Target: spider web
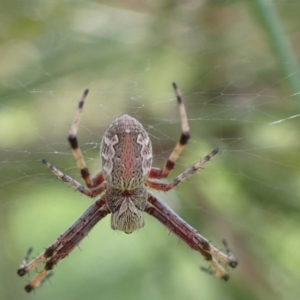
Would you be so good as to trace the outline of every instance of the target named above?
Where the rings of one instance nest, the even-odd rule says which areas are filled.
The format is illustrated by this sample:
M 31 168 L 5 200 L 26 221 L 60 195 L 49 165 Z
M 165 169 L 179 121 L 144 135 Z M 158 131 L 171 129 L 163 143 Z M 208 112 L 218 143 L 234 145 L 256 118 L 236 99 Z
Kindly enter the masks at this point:
M 92 202 L 58 181 L 40 161 L 45 158 L 65 173 L 82 183 L 66 138 L 81 94 L 87 86 L 90 90 L 83 112 L 78 135 L 80 147 L 91 173 L 96 174 L 101 167 L 99 160 L 99 145 L 107 126 L 119 115 L 126 113 L 138 119 L 149 134 L 153 145 L 154 167 L 162 167 L 180 137 L 180 118 L 171 82 L 176 80 L 183 95 L 192 136 L 169 178 L 173 178 L 218 146 L 219 154 L 198 173 L 173 191 L 155 194 L 216 246 L 222 248 L 221 238 L 226 238 L 240 263 L 228 285 L 199 272 L 198 266 L 205 265 L 204 259 L 185 246 L 154 220 L 146 216 L 146 227 L 129 236 L 111 230 L 108 217 L 98 225 L 80 247 L 83 252 L 75 251 L 55 269 L 55 279 L 37 292 L 40 299 L 53 298 L 53 294 L 69 291 L 72 299 L 84 297 L 95 298 L 100 288 L 104 299 L 126 298 L 131 299 L 181 299 L 185 297 L 196 300 L 200 293 L 206 299 L 242 298 L 257 299 L 293 299 L 299 292 L 299 228 L 299 169 L 300 75 L 296 56 L 299 48 L 298 1 L 263 2 L 227 1 L 222 4 L 191 1 L 169 5 L 132 2 L 123 7 L 105 5 L 93 2 L 46 3 L 34 0 L 34 6 L 19 6 L 16 12 L 6 6 L 7 16 L 3 21 L 4 34 L 0 52 L 3 61 L 0 73 L 2 90 L 0 98 L 0 178 L 1 198 L 0 205 L 1 271 L 0 289 L 7 300 L 23 297 L 24 278 L 18 278 L 14 272 L 29 246 L 34 246 L 36 256 L 72 223 Z

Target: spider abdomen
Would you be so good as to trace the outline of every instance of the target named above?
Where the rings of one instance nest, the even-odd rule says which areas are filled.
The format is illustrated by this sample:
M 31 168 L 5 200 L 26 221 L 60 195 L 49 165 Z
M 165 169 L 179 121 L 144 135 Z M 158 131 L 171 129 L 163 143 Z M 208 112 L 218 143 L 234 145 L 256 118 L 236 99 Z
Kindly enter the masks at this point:
M 111 123 L 106 132 L 102 140 L 100 155 L 102 160 L 102 169 L 103 175 L 107 183 L 120 190 L 133 190 L 145 183 L 148 178 L 152 163 L 152 149 L 151 142 L 147 133 L 141 124 L 135 119 L 128 115 L 124 114 Z
M 108 185 L 106 193 L 107 204 L 112 214 L 111 223 L 111 227 L 116 230 L 120 230 L 126 233 L 130 233 L 144 226 L 143 212 L 146 206 L 147 202 L 148 195 L 147 190 L 144 184 L 135 189 L 130 191 L 117 189 Z

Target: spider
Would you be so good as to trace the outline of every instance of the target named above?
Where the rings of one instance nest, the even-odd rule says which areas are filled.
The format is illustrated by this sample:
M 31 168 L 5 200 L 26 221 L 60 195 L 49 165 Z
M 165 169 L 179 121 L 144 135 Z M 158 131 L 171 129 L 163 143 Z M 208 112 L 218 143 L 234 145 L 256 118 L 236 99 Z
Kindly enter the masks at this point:
M 37 287 L 48 277 L 50 272 L 57 263 L 71 252 L 102 218 L 111 212 L 111 229 L 123 231 L 128 234 L 144 226 L 143 212 L 150 214 L 164 225 L 173 233 L 193 249 L 199 252 L 209 262 L 211 269 L 207 271 L 217 277 L 225 280 L 229 280 L 229 275 L 220 263 L 235 268 L 238 263 L 224 240 L 227 254 L 223 253 L 212 245 L 192 227 L 183 220 L 170 208 L 149 192 L 148 188 L 166 192 L 172 189 L 195 173 L 217 153 L 218 149 L 214 150 L 193 166 L 189 168 L 169 183 L 164 183 L 158 179 L 167 177 L 174 167 L 176 161 L 190 137 L 189 128 L 186 112 L 182 97 L 177 85 L 173 82 L 173 87 L 175 92 L 180 112 L 182 132 L 180 139 L 163 168 L 152 167 L 152 148 L 150 138 L 141 124 L 134 118 L 124 114 L 113 121 L 106 131 L 102 140 L 100 154 L 102 162 L 102 170 L 92 178 L 90 174 L 78 145 L 77 136 L 79 122 L 85 99 L 88 93 L 88 89 L 85 90 L 79 103 L 70 131 L 68 138 L 74 156 L 86 186 L 82 185 L 43 159 L 42 162 L 61 180 L 81 193 L 91 198 L 99 197 L 79 218 L 74 224 L 61 235 L 36 258 L 28 262 L 29 255 L 33 249 L 29 249 L 17 272 L 21 277 L 44 262 L 44 266 L 25 288 L 28 293 Z

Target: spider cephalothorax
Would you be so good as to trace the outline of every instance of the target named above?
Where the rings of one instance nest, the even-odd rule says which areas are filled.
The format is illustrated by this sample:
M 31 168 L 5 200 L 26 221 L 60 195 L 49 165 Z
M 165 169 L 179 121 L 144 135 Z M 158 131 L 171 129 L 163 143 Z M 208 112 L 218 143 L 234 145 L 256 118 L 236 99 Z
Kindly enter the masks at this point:
M 111 123 L 103 137 L 100 154 L 102 162 L 102 169 L 92 179 L 77 143 L 77 133 L 81 112 L 89 90 L 85 90 L 74 118 L 68 138 L 76 161 L 87 187 L 83 186 L 72 178 L 62 172 L 45 160 L 43 162 L 57 177 L 87 196 L 93 198 L 99 196 L 71 227 L 65 231 L 62 235 L 41 254 L 30 262 L 28 260 L 31 248 L 17 271 L 21 277 L 45 261 L 45 267 L 24 287 L 28 293 L 41 284 L 51 270 L 57 263 L 71 252 L 98 222 L 111 212 L 111 225 L 113 229 L 120 230 L 129 233 L 144 226 L 143 212 L 148 213 L 157 219 L 173 233 L 193 249 L 201 253 L 208 262 L 213 270 L 209 272 L 225 280 L 229 278 L 228 274 L 219 261 L 233 268 L 237 266 L 237 261 L 229 250 L 226 243 L 227 255 L 223 253 L 213 246 L 193 228 L 180 218 L 176 213 L 148 191 L 149 188 L 167 192 L 195 173 L 218 152 L 217 148 L 197 163 L 168 183 L 161 182 L 160 178 L 166 178 L 174 167 L 176 161 L 189 138 L 189 128 L 185 108 L 177 85 L 173 83 L 180 111 L 182 131 L 180 139 L 163 168 L 152 167 L 152 148 L 150 139 L 144 128 L 136 119 L 124 114 Z

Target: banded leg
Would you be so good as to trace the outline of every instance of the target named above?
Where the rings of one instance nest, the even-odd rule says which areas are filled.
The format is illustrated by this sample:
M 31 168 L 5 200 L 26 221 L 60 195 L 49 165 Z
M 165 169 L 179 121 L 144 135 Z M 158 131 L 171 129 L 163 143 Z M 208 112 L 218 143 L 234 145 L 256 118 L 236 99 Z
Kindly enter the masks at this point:
M 152 168 L 149 175 L 150 178 L 156 178 L 158 179 L 167 177 L 174 167 L 175 163 L 187 142 L 190 137 L 190 131 L 187 116 L 186 111 L 180 91 L 176 83 L 172 83 L 173 86 L 177 100 L 179 108 L 180 115 L 181 121 L 181 125 L 182 133 L 179 141 L 175 147 L 173 151 L 169 157 L 165 165 L 162 169 L 158 168 Z
M 93 226 L 110 212 L 106 205 L 106 200 L 104 195 L 99 200 L 93 203 L 81 216 L 75 223 L 41 254 L 30 262 L 27 262 L 31 249 L 27 254 L 25 258 L 22 262 L 17 272 L 19 276 L 23 276 L 42 263 L 46 262 L 45 266 L 31 281 L 25 288 L 28 293 L 40 285 L 50 271 L 58 261 L 62 259 L 71 252 L 88 233 L 93 227 Z
M 98 184 L 96 187 L 91 189 L 84 186 L 69 176 L 63 173 L 58 169 L 50 163 L 44 159 L 42 161 L 58 178 L 70 186 L 71 186 L 77 190 L 81 193 L 89 197 L 93 198 L 102 193 L 106 188 L 106 182 L 103 182 L 104 178 L 101 172 L 96 175 L 95 178 L 94 182 L 97 182 Z
M 80 170 L 82 178 L 83 178 L 86 184 L 89 188 L 93 187 L 93 182 L 91 178 L 90 174 L 83 157 L 80 149 L 78 145 L 77 135 L 79 123 L 84 103 L 84 102 L 89 91 L 87 88 L 84 92 L 80 101 L 72 123 L 68 138 L 68 140 L 72 149 L 72 152 L 78 166 Z
M 154 189 L 164 191 L 168 191 L 172 189 L 192 175 L 194 174 L 205 165 L 208 161 L 210 161 L 212 157 L 218 153 L 218 148 L 217 148 L 207 155 L 195 165 L 189 168 L 170 182 L 171 183 L 165 183 L 158 180 L 156 181 L 152 179 L 151 178 L 147 180 L 146 185 L 151 188 Z
M 173 233 L 193 249 L 201 253 L 204 257 L 210 264 L 213 269 L 213 275 L 217 277 L 225 280 L 229 280 L 229 275 L 223 267 L 218 261 L 220 261 L 229 266 L 235 268 L 238 264 L 237 260 L 236 260 L 231 252 L 227 255 L 222 252 L 210 244 L 207 239 L 200 235 L 194 228 L 189 225 L 183 220 L 172 210 L 155 197 L 150 194 L 148 200 L 152 205 L 148 205 L 145 210 L 149 214 L 157 219 Z

